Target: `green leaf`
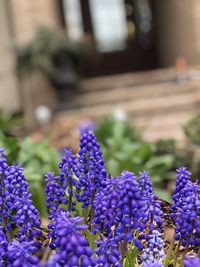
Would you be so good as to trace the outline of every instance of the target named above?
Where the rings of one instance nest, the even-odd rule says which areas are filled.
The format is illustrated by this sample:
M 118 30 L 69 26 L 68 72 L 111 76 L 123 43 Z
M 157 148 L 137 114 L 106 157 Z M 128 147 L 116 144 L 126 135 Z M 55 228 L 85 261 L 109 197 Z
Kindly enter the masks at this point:
M 159 198 L 168 202 L 171 203 L 172 201 L 171 195 L 165 190 L 158 188 L 154 188 L 155 192 L 158 196 Z
M 32 195 L 33 202 L 34 204 L 40 212 L 40 214 L 42 217 L 46 217 L 48 216 L 45 203 L 45 193 L 44 186 L 40 185 L 42 184 L 34 181 L 32 181 L 28 184 L 30 184 L 30 188 Z
M 150 158 L 148 162 L 146 163 L 146 167 L 149 169 L 155 168 L 161 166 L 165 168 L 166 169 L 171 168 L 173 166 L 174 156 L 170 154 L 166 154 L 166 155 L 155 156 Z
M 137 152 L 137 156 L 141 158 L 143 162 L 149 159 L 153 154 L 153 145 L 151 144 L 146 143 L 141 145 L 140 146 Z
M 131 248 L 127 253 L 126 257 L 125 266 L 130 267 L 135 266 L 135 262 L 139 252 L 137 248 L 135 246 Z
M 95 250 L 97 246 L 95 242 L 98 238 L 98 234 L 95 234 L 95 235 L 90 232 L 89 230 L 85 230 L 84 233 L 89 243 L 90 247 L 94 250 Z
M 109 173 L 113 176 L 115 176 L 119 175 L 119 166 L 120 168 L 119 163 L 117 160 L 111 158 L 111 160 L 110 158 L 107 162 L 107 169 Z

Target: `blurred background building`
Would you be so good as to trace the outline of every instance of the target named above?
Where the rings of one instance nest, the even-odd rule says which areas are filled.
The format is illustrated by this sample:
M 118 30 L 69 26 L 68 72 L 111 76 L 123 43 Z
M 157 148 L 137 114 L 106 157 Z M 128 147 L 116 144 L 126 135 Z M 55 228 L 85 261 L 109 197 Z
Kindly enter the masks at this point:
M 149 94 L 163 94 L 178 94 L 173 99 L 169 97 L 167 109 L 171 108 L 169 103 L 174 101 L 178 105 L 187 105 L 187 99 L 191 110 L 196 109 L 199 103 L 196 90 L 193 95 L 183 96 L 182 101 L 178 104 L 177 100 L 182 92 L 188 93 L 190 86 L 186 86 L 187 90 L 171 85 L 168 90 L 165 84 L 164 88 L 159 84 L 185 79 L 188 65 L 192 66 L 200 64 L 200 2 L 196 0 L 173 0 L 164 1 L 156 0 L 42 0 L 0 0 L 0 87 L 1 91 L 0 108 L 9 113 L 24 111 L 27 116 L 27 123 L 33 125 L 35 120 L 33 115 L 36 108 L 42 104 L 56 111 L 63 99 L 71 100 L 61 106 L 69 109 L 84 106 L 90 106 L 90 102 L 98 104 L 98 99 L 106 100 L 103 96 L 106 91 L 106 97 L 114 98 L 115 106 L 119 104 L 136 117 L 143 111 L 132 110 L 133 103 L 124 101 L 121 105 L 120 101 L 123 97 L 135 99 L 149 98 Z M 53 79 L 46 79 L 37 69 L 21 78 L 16 73 L 16 58 L 18 57 L 16 48 L 24 47 L 34 39 L 40 27 L 45 27 L 56 33 L 67 33 L 70 42 L 69 49 L 72 57 L 62 51 L 53 61 L 54 65 L 63 70 Z M 83 65 L 77 63 L 83 50 L 72 51 L 76 44 L 82 42 L 86 45 L 90 55 L 85 59 Z M 145 87 L 141 90 L 130 93 L 130 87 L 145 86 L 149 83 L 156 86 L 152 88 Z M 73 91 L 81 77 L 82 82 L 78 85 L 83 88 L 80 96 L 76 91 L 77 99 L 73 95 Z M 167 102 L 162 98 L 153 100 L 155 105 L 160 104 L 160 111 Z M 97 110 L 99 115 L 103 109 L 102 115 L 110 113 L 102 103 Z M 65 86 L 70 88 L 72 92 L 62 93 Z M 151 103 L 146 101 L 142 105 L 141 110 Z M 82 94 L 86 91 L 89 92 L 91 100 L 87 102 L 88 94 Z M 179 117 L 185 118 L 185 109 Z M 176 61 L 176 70 L 168 69 L 174 66 Z M 74 65 L 82 67 L 78 72 Z M 133 74 L 137 71 L 147 71 L 152 71 Z M 100 93 L 92 96 L 91 91 Z M 89 109 L 88 113 L 93 113 L 93 109 Z M 79 99 L 86 99 L 84 104 Z M 108 75 L 113 75 L 108 78 L 102 78 Z M 166 70 L 155 70 L 161 68 L 166 68 Z M 164 117 L 160 115 L 159 122 Z M 144 115 L 140 120 L 144 122 Z M 107 100 L 107 106 L 111 105 Z M 119 73 L 119 76 L 112 76 Z M 90 79 L 98 76 L 99 78 Z M 31 49 L 34 50 L 34 44 Z

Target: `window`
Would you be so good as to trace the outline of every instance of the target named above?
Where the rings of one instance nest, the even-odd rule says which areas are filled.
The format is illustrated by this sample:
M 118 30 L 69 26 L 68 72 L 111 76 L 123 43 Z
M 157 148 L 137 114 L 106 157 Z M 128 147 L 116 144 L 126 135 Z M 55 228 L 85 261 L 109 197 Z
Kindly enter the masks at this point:
M 74 40 L 80 40 L 82 37 L 84 32 L 83 29 L 82 13 L 81 12 L 80 1 L 78 0 L 63 0 L 64 14 L 65 21 L 67 26 L 67 31 L 70 38 Z
M 126 14 L 123 0 L 89 0 L 91 15 L 94 34 L 98 50 L 102 52 L 107 52 L 121 50 L 125 49 L 126 46 L 127 32 Z

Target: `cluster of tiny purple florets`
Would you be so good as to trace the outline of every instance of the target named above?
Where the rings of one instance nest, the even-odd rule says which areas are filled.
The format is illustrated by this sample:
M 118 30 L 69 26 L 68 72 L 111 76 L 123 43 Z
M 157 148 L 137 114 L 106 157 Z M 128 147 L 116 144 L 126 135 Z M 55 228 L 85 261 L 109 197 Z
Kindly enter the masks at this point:
M 97 266 L 107 267 L 111 267 L 113 266 L 118 267 L 122 267 L 122 264 L 120 263 L 121 257 L 118 247 L 118 242 L 117 238 L 111 238 L 109 239 L 97 241 L 95 242 L 98 244 L 98 248 L 95 251 L 98 256 L 97 259 Z
M 64 150 L 64 155 L 59 165 L 60 172 L 58 176 L 55 176 L 52 172 L 47 173 L 46 178 L 46 205 L 50 215 L 48 219 L 55 217 L 56 212 L 61 204 L 67 205 L 67 211 L 74 211 L 77 198 L 76 199 L 77 195 L 74 190 L 78 191 L 80 188 L 80 184 L 75 175 L 77 171 L 77 161 L 76 157 L 73 153 L 71 148 Z
M 93 256 L 93 252 L 89 245 L 87 239 L 80 232 L 88 229 L 87 225 L 81 223 L 83 222 L 83 218 L 77 217 L 71 218 L 71 213 L 61 210 L 63 211 L 58 212 L 56 219 L 52 223 L 51 228 L 55 228 L 54 235 L 54 240 L 55 248 L 58 248 L 55 256 L 50 260 L 55 264 L 54 266 L 66 266 L 81 266 L 83 267 L 96 266 L 95 258 Z
M 102 153 L 100 150 L 100 146 L 96 139 L 96 137 L 92 131 L 84 131 L 80 139 L 80 148 L 78 152 L 79 157 L 78 158 L 78 170 L 76 173 L 79 179 L 81 188 L 82 188 L 82 193 L 80 197 L 82 203 L 83 203 L 82 207 L 85 208 L 90 205 L 93 205 L 94 200 L 96 191 L 103 187 L 105 179 L 108 175 L 105 166 L 105 161 L 103 160 Z
M 32 202 L 28 184 L 21 166 L 15 165 L 9 166 L 7 162 L 7 156 L 4 150 L 0 148 L 0 267 L 33 267 L 122 267 L 125 261 L 125 266 L 130 266 L 128 262 L 128 256 L 132 257 L 134 253 L 138 253 L 142 267 L 162 267 L 165 255 L 163 230 L 164 222 L 164 213 L 161 208 L 161 202 L 154 192 L 150 175 L 146 172 L 141 172 L 139 177 L 128 171 L 124 171 L 119 177 L 109 177 L 100 147 L 93 132 L 89 130 L 83 130 L 80 140 L 80 149 L 76 157 L 71 149 L 65 149 L 59 168 L 59 174 L 55 175 L 49 171 L 46 176 L 46 204 L 49 215 L 48 229 L 41 231 L 41 225 L 38 212 Z M 175 240 L 184 246 L 200 246 L 200 187 L 190 180 L 191 173 L 184 167 L 177 170 L 177 181 L 170 215 L 175 224 Z M 193 257 L 185 256 L 184 267 L 200 267 L 200 261 L 197 256 Z
M 11 166 L 8 165 L 7 160 L 7 155 L 4 151 L 4 149 L 0 149 L 0 203 L 1 218 L 0 223 L 0 266 L 16 267 L 21 266 L 29 266 L 29 263 L 34 265 L 38 262 L 37 257 L 31 254 L 36 252 L 40 246 L 40 243 L 36 240 L 43 232 L 39 229 L 41 225 L 39 218 L 39 213 L 32 203 L 31 196 L 29 189 L 28 183 L 23 173 L 23 168 L 15 164 Z M 15 229 L 15 234 L 13 233 L 13 229 Z
M 149 265 L 158 264 L 155 266 L 160 266 L 160 267 L 164 266 L 161 261 L 165 255 L 163 248 L 164 242 L 162 233 L 161 233 L 157 230 L 153 230 L 151 234 L 149 236 L 148 242 L 148 246 L 144 251 L 141 257 L 143 262 L 143 266 L 148 266 L 149 263 Z
M 177 172 L 177 177 L 176 188 L 175 193 L 173 197 L 173 204 L 171 208 L 172 209 L 171 218 L 174 219 L 176 227 L 175 230 L 176 234 L 175 239 L 180 241 L 183 246 L 191 245 L 195 245 L 200 246 L 200 193 L 199 186 L 190 180 L 191 174 L 186 168 L 180 168 Z
M 107 181 L 107 185 L 104 190 L 97 193 L 96 198 L 94 204 L 94 209 L 95 211 L 93 223 L 95 226 L 95 231 L 107 230 L 107 233 L 111 236 L 120 236 L 122 240 L 129 242 L 134 239 L 133 234 L 133 230 L 143 231 L 145 227 L 148 220 L 148 216 L 146 212 L 146 200 L 142 196 L 138 190 L 137 177 L 133 173 L 129 172 L 123 172 L 120 177 L 113 178 L 109 181 Z M 137 246 L 141 249 L 143 246 L 139 240 L 135 239 Z
M 157 196 L 154 192 L 153 187 L 149 173 L 145 171 L 144 171 L 140 173 L 138 184 L 139 182 L 139 190 L 142 195 L 147 201 L 147 205 L 146 207 L 149 221 L 148 228 L 150 232 L 154 230 L 154 229 L 158 229 L 161 228 L 164 223 L 163 216 L 164 218 L 164 214 L 162 210 L 161 209 L 161 200 L 159 200 Z

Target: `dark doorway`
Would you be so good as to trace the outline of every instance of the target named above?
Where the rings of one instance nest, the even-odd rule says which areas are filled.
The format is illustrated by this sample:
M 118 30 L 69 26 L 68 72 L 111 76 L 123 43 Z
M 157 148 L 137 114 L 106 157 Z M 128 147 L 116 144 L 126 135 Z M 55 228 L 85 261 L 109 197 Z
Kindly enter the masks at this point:
M 68 33 L 77 38 L 87 34 L 93 42 L 95 47 L 95 57 L 87 66 L 84 71 L 84 76 L 96 76 L 134 71 L 152 69 L 157 67 L 154 39 L 154 18 L 151 0 L 68 0 L 63 0 L 62 3 L 65 20 Z M 77 18 L 75 23 L 75 15 Z

